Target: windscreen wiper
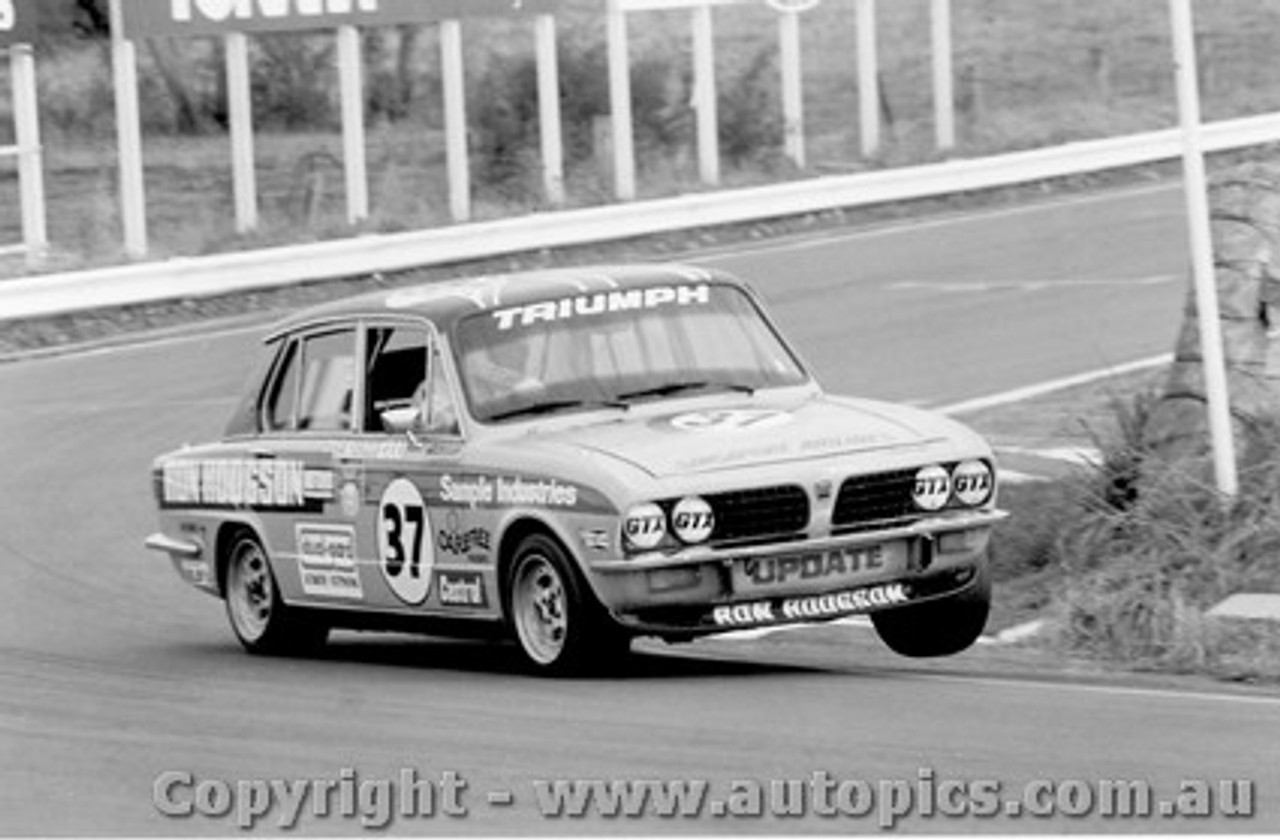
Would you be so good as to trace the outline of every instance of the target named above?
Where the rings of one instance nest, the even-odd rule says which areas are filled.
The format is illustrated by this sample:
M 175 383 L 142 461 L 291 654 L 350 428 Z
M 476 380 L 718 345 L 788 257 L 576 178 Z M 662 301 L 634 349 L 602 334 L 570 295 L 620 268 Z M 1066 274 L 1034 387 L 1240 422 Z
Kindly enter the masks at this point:
M 721 389 L 749 394 L 754 394 L 755 388 L 746 384 L 708 380 L 688 380 L 668 383 L 648 388 L 618 394 L 617 399 L 627 401 L 649 397 L 658 397 L 667 396 L 684 391 Z
M 562 399 L 535 403 L 499 412 L 488 417 L 489 421 L 497 421 L 522 416 L 532 416 L 545 414 L 572 408 L 619 408 L 625 410 L 630 408 L 628 403 L 617 400 Z

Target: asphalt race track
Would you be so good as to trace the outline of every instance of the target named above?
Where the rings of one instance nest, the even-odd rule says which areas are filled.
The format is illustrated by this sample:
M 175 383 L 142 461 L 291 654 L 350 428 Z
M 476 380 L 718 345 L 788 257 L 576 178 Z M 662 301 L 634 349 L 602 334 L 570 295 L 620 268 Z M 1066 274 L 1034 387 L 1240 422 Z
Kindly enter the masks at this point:
M 1280 778 L 1274 746 L 1280 738 L 1280 697 L 1185 681 L 1156 688 L 999 667 L 987 648 L 941 663 L 910 663 L 885 654 L 865 631 L 845 627 L 751 642 L 715 641 L 679 648 L 644 645 L 630 674 L 607 679 L 552 681 L 524 676 L 511 648 L 439 640 L 338 634 L 324 660 L 263 660 L 242 654 L 216 601 L 194 592 L 140 542 L 155 526 L 147 466 L 160 451 L 217 434 L 238 394 L 255 329 L 0 367 L 0 766 L 0 834 L 236 834 L 235 816 L 166 818 L 153 806 L 153 786 L 165 773 L 192 774 L 176 798 L 202 781 L 328 780 L 441 779 L 449 772 L 468 784 L 456 796 L 469 815 L 392 819 L 390 829 L 413 834 L 635 832 L 716 833 L 876 832 L 879 809 L 863 817 L 647 819 L 552 819 L 538 815 L 534 779 L 707 780 L 722 795 L 738 780 L 865 780 L 885 804 L 881 781 L 909 787 L 917 808 L 898 827 L 931 832 L 1162 831 L 1280 830 Z M 1177 191 L 1162 189 L 836 237 L 769 244 L 755 251 L 706 257 L 756 281 L 783 325 L 831 389 L 939 405 L 1167 352 L 1178 327 L 1186 259 Z M 928 807 L 945 780 L 1000 782 L 1007 793 L 1034 781 L 1144 780 L 1164 795 L 1193 779 L 1254 781 L 1254 819 L 1109 820 L 1093 815 L 948 817 Z M 299 829 L 306 834 L 356 833 L 361 819 L 305 816 Z M 274 830 L 283 814 L 277 807 L 258 826 Z

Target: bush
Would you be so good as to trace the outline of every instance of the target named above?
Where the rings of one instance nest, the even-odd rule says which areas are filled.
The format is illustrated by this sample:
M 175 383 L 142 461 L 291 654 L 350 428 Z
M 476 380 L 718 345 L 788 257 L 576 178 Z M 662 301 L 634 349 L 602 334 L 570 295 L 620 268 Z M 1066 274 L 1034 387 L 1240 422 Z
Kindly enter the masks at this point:
M 1240 491 L 1234 499 L 1223 498 L 1212 481 L 1211 465 L 1202 457 L 1161 461 L 1143 435 L 1143 422 L 1156 398 L 1147 394 L 1116 404 L 1117 435 L 1101 447 L 1105 458 L 1094 473 L 1081 481 L 1075 503 L 1059 512 L 1061 524 L 1055 550 L 1066 581 L 1055 603 L 1057 641 L 1067 649 L 1141 666 L 1180 670 L 1189 669 L 1229 670 L 1258 645 L 1274 645 L 1280 634 L 1251 628 L 1255 642 L 1242 644 L 1240 624 L 1215 622 L 1204 613 L 1229 595 L 1247 591 L 1280 591 L 1280 425 L 1265 437 L 1270 443 L 1240 470 Z
M 536 176 L 541 160 L 536 58 L 495 56 L 479 81 L 470 86 L 469 116 L 471 124 L 470 148 L 474 179 L 481 185 L 497 188 L 511 198 L 526 198 L 539 192 Z M 558 54 L 563 155 L 566 171 L 594 162 L 604 152 L 596 146 L 607 137 L 607 119 L 611 113 L 606 50 L 601 44 L 583 48 L 562 43 Z M 667 61 L 651 57 L 633 61 L 631 76 L 633 130 L 635 146 L 641 157 L 669 150 L 681 142 L 687 120 L 687 106 L 677 90 Z
M 288 34 L 262 36 L 255 39 L 256 56 L 251 63 L 251 87 L 257 126 L 262 129 L 309 130 L 334 128 L 337 124 L 333 92 L 338 88 L 334 75 L 334 50 L 331 41 Z
M 774 166 L 780 158 L 785 132 L 778 90 L 775 50 L 762 48 L 737 76 L 726 84 L 722 82 L 718 96 L 719 149 L 729 163 L 735 166 L 757 163 L 767 168 Z

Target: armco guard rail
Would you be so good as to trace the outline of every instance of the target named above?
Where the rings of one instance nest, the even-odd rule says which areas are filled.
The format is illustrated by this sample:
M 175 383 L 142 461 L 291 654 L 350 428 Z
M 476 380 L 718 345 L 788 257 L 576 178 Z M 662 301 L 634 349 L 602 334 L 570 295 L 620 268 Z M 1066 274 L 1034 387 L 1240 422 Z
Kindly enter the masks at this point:
M 1072 143 L 1045 149 L 843 176 L 826 176 L 764 187 L 723 191 L 589 209 L 563 211 L 407 233 L 363 236 L 323 243 L 196 258 L 184 258 L 104 269 L 0 281 L 0 320 L 34 317 L 89 309 L 286 286 L 296 283 L 459 262 L 541 249 L 602 242 L 692 228 L 729 224 L 983 189 L 1172 159 L 1181 153 L 1181 134 L 1173 129 L 1116 138 Z M 1206 151 L 1218 151 L 1280 141 L 1280 113 L 1205 124 L 1202 136 Z

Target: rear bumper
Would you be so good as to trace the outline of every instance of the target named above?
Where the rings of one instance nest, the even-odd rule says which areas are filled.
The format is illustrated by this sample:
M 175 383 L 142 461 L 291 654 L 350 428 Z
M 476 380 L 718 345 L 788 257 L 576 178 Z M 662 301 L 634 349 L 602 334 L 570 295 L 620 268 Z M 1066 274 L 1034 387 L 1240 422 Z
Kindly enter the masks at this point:
M 205 547 L 197 540 L 188 540 L 176 539 L 161 532 L 150 534 L 144 541 L 144 545 L 149 549 L 167 554 L 176 573 L 184 580 L 199 589 L 215 596 L 220 596 L 215 572 L 205 552 Z

